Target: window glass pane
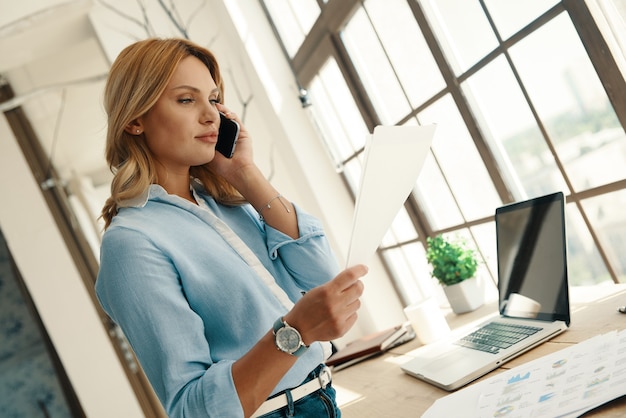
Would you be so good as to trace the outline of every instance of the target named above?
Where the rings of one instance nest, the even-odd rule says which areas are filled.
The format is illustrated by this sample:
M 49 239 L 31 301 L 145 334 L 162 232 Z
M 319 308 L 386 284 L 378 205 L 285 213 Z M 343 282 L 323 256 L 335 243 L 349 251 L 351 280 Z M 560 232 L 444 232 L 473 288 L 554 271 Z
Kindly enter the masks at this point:
M 362 158 L 364 153 L 362 153 L 356 158 L 352 159 L 348 162 L 344 164 L 343 169 L 344 167 L 343 174 L 346 181 L 350 190 L 355 197 L 360 186 L 360 182 L 362 171 Z
M 486 139 L 490 145 L 509 187 L 513 192 L 515 200 L 520 200 L 549 193 L 558 190 L 566 190 L 565 184 L 554 159 L 539 129 L 517 82 L 504 58 L 499 57 L 462 84 L 463 90 L 481 127 Z
M 400 294 L 403 294 L 408 300 L 408 304 L 416 303 L 432 295 L 435 291 L 435 282 L 431 278 L 429 265 L 427 262 L 424 248 L 419 242 L 400 247 L 383 251 L 382 255 L 388 264 L 395 278 L 397 278 L 396 283 Z
M 434 229 L 442 229 L 463 223 L 463 218 L 457 204 L 452 195 L 448 186 L 446 179 L 443 175 L 440 168 L 431 151 L 427 157 L 423 168 L 418 178 L 416 187 L 414 191 L 420 206 Z
M 487 300 L 496 300 L 498 296 L 497 287 L 498 276 L 497 263 L 497 258 L 495 222 L 489 222 L 484 224 L 478 225 L 470 228 L 471 233 L 475 241 L 482 260 L 478 266 L 478 273 L 483 278 L 486 291 Z
M 438 40 L 444 51 L 447 59 L 454 71 L 458 74 L 466 71 L 480 59 L 498 46 L 497 40 L 478 1 L 440 0 L 418 0 L 437 36 Z
M 435 123 L 437 127 L 432 149 L 464 216 L 466 220 L 472 220 L 492 215 L 495 208 L 502 203 L 495 189 L 483 162 L 461 117 L 456 106 L 448 94 L 429 107 L 417 116 L 423 124 Z
M 544 124 L 575 190 L 579 191 L 626 178 L 626 136 L 580 40 L 567 14 L 563 13 L 511 49 L 511 55 L 532 101 Z
M 523 2 L 494 0 L 485 0 L 488 11 L 491 16 L 502 39 L 507 39 L 525 26 L 527 25 L 553 6 L 558 3 L 558 0 L 524 0 Z
M 401 87 L 392 67 L 372 26 L 363 8 L 359 8 L 342 33 L 342 39 L 359 74 L 360 80 L 363 84 L 383 124 L 388 125 L 394 124 L 411 110 L 406 97 Z
M 620 282 L 626 282 L 626 224 L 624 221 L 624 209 L 626 206 L 626 191 L 621 191 L 585 200 L 582 202 L 584 210 L 588 216 L 591 223 L 605 252 L 617 274 Z M 611 280 L 606 272 L 603 268 L 598 269 L 594 265 L 594 270 L 589 274 L 593 275 L 592 279 L 597 282 Z M 581 263 L 585 260 L 581 257 Z
M 364 147 L 366 138 L 369 133 L 365 125 L 354 100 L 334 59 L 329 59 L 312 82 L 309 88 L 312 105 L 310 109 L 318 125 L 321 134 L 338 168 L 341 169 L 341 163 Z
M 600 132 L 594 133 L 587 132 L 576 138 L 571 139 L 559 145 L 557 150 L 562 159 L 568 175 L 576 190 L 583 190 L 609 183 L 626 178 L 626 136 L 622 127 L 604 129 Z
M 603 262 L 580 213 L 574 204 L 566 204 L 566 220 L 568 263 L 568 270 L 569 282 L 571 286 L 591 285 L 604 282 L 613 282 Z
M 290 57 L 294 56 L 306 36 L 320 14 L 320 10 L 316 0 L 263 0 L 270 14 L 271 18 Z
M 418 106 L 444 88 L 445 83 L 406 0 L 367 0 L 364 5 L 386 53 L 394 68 L 396 74 L 413 107 Z

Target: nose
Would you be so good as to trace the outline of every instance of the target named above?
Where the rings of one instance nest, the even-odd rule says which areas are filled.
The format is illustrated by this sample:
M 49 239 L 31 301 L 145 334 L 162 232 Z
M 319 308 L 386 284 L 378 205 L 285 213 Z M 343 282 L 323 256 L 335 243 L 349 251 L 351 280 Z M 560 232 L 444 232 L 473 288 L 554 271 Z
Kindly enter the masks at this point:
M 202 110 L 201 118 L 201 122 L 206 124 L 211 123 L 215 123 L 219 117 L 219 113 L 216 107 L 213 103 L 207 101 L 205 105 Z

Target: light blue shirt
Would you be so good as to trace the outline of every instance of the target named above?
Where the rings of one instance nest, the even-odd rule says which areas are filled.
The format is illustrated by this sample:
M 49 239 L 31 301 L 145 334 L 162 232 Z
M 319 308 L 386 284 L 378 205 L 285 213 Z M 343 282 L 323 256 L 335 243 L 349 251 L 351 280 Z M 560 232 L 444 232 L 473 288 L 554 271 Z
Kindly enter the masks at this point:
M 231 364 L 251 349 L 272 326 L 275 320 L 288 311 L 256 273 L 211 225 L 211 214 L 206 209 L 166 192 L 161 186 L 151 185 L 144 196 L 121 208 L 103 235 L 99 275 L 96 284 L 96 292 L 103 309 L 123 330 L 153 387 L 170 417 L 242 417 L 243 411 L 233 382 Z M 319 221 L 296 207 L 300 237 L 295 240 L 260 221 L 257 212 L 249 205 L 231 207 L 218 204 L 210 196 L 200 193 L 210 211 L 223 221 L 246 243 L 293 302 L 297 301 L 302 293 L 333 278 L 339 269 Z M 314 368 L 325 360 L 321 343 L 314 343 L 282 379 L 272 393 L 299 385 Z

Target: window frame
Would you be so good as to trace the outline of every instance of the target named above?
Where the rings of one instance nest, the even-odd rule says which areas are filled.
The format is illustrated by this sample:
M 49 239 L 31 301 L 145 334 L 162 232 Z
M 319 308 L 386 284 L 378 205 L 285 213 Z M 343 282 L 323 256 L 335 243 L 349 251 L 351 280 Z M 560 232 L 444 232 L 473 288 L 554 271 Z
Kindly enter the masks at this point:
M 562 13 L 567 13 L 586 51 L 622 127 L 626 127 L 626 102 L 617 98 L 626 96 L 626 82 L 601 33 L 587 5 L 577 0 L 561 0 L 509 38 L 504 40 L 498 37 L 499 46 L 462 73 L 455 75 L 418 0 L 406 0 L 443 76 L 446 87 L 400 120 L 401 124 L 416 116 L 421 111 L 446 94 L 450 94 L 457 107 L 500 198 L 504 204 L 511 203 L 515 200 L 512 192 L 507 186 L 503 172 L 488 144 L 477 120 L 461 89 L 461 83 L 499 56 L 504 56 L 511 68 L 516 69 L 507 50 Z M 341 30 L 363 2 L 357 0 L 335 0 L 321 5 L 321 14 L 292 60 L 286 57 L 300 86 L 306 88 L 330 56 L 335 59 L 356 102 L 364 121 L 370 132 L 381 123 L 346 49 L 341 41 Z M 523 94 L 544 140 L 555 158 L 559 172 L 568 186 L 567 202 L 576 206 L 613 282 L 619 283 L 619 275 L 581 203 L 587 199 L 626 189 L 626 179 L 605 184 L 578 192 L 573 188 L 554 146 L 541 119 L 533 107 L 527 92 L 523 89 Z M 494 221 L 493 216 L 466 220 L 462 223 L 443 229 L 434 228 L 430 223 L 416 196 L 412 192 L 404 206 L 418 234 L 417 240 L 425 247 L 427 237 L 469 228 Z M 381 255 L 381 261 L 394 281 L 392 270 Z M 411 242 L 403 242 L 379 250 L 379 255 L 384 251 Z M 399 297 L 405 302 L 410 299 L 400 291 Z M 523 87 L 519 74 L 514 73 L 518 84 Z M 495 29 L 495 22 L 487 15 L 491 27 Z M 487 12 L 484 0 L 479 0 L 481 7 Z M 267 13 L 267 17 L 273 27 L 271 16 Z M 395 283 L 396 289 L 402 287 Z

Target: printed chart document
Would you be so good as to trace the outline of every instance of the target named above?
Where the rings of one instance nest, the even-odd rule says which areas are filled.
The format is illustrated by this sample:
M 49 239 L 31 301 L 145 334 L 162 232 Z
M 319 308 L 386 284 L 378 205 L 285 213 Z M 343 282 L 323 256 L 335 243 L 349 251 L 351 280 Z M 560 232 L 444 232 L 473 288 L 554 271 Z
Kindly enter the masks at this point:
M 431 145 L 436 125 L 426 125 L 424 126 L 377 126 L 366 141 L 362 175 L 356 203 L 352 230 L 347 259 L 347 267 L 359 264 L 367 264 L 380 244 L 385 234 L 415 185 Z
M 470 417 L 505 417 L 509 418 L 546 417 L 576 417 L 609 401 L 626 394 L 626 330 L 619 332 L 615 331 L 597 336 L 494 376 L 445 397 L 438 399 L 423 416 L 425 418 L 451 416 L 461 408 Z

